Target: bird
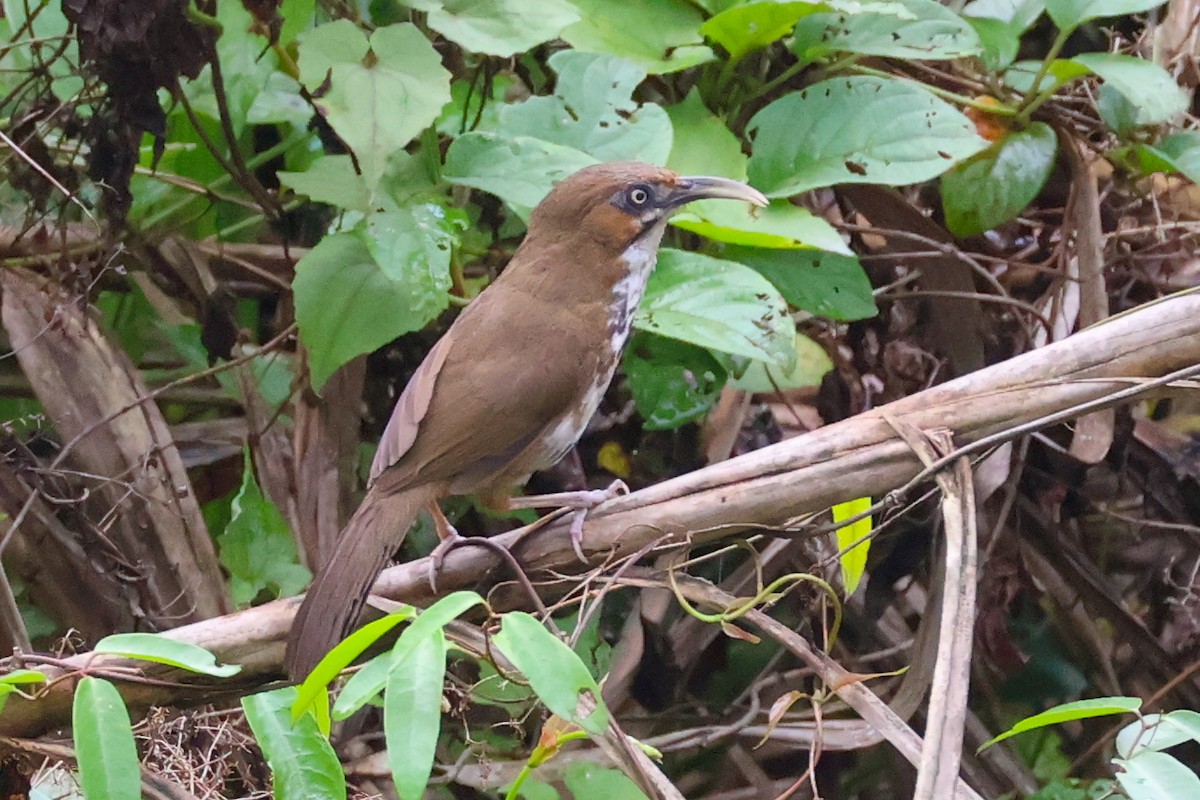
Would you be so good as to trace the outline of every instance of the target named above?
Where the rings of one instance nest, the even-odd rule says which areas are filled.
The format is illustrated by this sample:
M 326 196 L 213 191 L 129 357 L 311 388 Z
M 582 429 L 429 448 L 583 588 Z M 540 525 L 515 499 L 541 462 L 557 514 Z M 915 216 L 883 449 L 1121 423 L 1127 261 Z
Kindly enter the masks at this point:
M 766 197 L 743 182 L 720 177 L 682 176 L 669 169 L 636 161 L 587 166 L 558 182 L 530 214 L 525 237 L 498 278 L 467 305 L 423 359 L 397 401 L 374 458 L 364 499 L 338 538 L 331 555 L 319 569 L 298 610 L 286 645 L 285 668 L 300 681 L 354 626 L 375 580 L 423 509 L 430 511 L 444 543 L 457 536 L 436 505 L 442 496 L 475 494 L 494 507 L 547 507 L 553 503 L 573 508 L 571 541 L 582 560 L 583 513 L 613 493 L 602 490 L 508 499 L 514 487 L 563 458 L 579 439 L 612 380 L 671 214 L 691 201 L 722 198 L 766 206 Z

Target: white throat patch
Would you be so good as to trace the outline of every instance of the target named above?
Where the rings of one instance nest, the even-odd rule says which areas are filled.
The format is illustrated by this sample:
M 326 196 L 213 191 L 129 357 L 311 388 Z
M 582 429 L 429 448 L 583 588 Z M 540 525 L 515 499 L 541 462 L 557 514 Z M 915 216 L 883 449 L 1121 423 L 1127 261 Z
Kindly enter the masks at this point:
M 659 246 L 665 227 L 665 222 L 641 238 L 622 253 L 627 273 L 614 285 L 610 309 L 609 330 L 613 356 L 618 356 L 627 340 L 631 329 L 634 314 L 644 294 L 648 279 L 656 264 Z

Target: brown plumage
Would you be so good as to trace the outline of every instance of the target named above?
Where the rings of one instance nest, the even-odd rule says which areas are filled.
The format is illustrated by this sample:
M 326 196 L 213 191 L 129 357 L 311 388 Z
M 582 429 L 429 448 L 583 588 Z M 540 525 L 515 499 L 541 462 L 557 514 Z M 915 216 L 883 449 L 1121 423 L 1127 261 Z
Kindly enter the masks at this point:
M 302 678 L 332 646 L 352 629 L 377 574 L 399 546 L 423 506 L 449 494 L 485 493 L 498 496 L 560 459 L 578 439 L 610 381 L 670 212 L 689 201 L 717 196 L 764 204 L 762 195 L 738 182 L 714 178 L 684 178 L 664 169 L 636 162 L 589 166 L 558 184 L 532 213 L 528 233 L 501 276 L 462 312 L 426 357 L 397 402 L 373 463 L 368 494 L 342 533 L 334 552 L 316 577 L 298 613 L 287 645 L 286 666 L 293 677 Z

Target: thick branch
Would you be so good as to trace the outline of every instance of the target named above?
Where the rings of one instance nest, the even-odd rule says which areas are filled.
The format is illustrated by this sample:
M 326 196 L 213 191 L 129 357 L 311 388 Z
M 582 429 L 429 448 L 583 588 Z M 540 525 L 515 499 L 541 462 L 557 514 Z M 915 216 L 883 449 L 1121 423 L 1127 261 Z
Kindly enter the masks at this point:
M 879 496 L 905 484 L 922 470 L 918 459 L 882 417 L 886 414 L 921 429 L 943 427 L 952 430 L 958 446 L 1038 420 L 1087 401 L 1101 400 L 1123 389 L 1200 362 L 1200 296 L 1181 296 L 1152 304 L 1049 346 L 800 437 L 670 480 L 608 503 L 588 518 L 586 549 L 595 554 L 628 554 L 666 535 L 713 541 L 750 525 L 778 525 L 798 515 L 823 510 L 833 504 L 865 495 Z M 260 684 L 278 675 L 283 646 L 298 600 L 291 599 L 172 630 L 167 635 L 209 648 L 223 661 L 243 664 L 243 680 Z M 11 696 L 0 718 L 0 735 L 36 735 L 69 719 L 71 686 L 65 681 L 36 703 Z M 517 545 L 514 552 L 531 568 L 577 566 L 567 534 L 566 521 L 546 526 Z M 449 554 L 437 584 L 442 592 L 476 584 L 494 565 L 494 556 L 479 548 L 461 548 Z M 420 604 L 430 600 L 426 561 L 420 560 L 387 570 L 375 587 L 384 596 Z M 130 687 L 127 696 L 132 706 L 179 703 L 190 698 L 169 688 Z M 495 539 L 507 545 L 519 537 L 511 532 Z M 169 674 L 151 665 L 146 670 L 157 677 Z M 68 662 L 83 668 L 85 657 Z M 111 663 L 97 658 L 91 668 Z

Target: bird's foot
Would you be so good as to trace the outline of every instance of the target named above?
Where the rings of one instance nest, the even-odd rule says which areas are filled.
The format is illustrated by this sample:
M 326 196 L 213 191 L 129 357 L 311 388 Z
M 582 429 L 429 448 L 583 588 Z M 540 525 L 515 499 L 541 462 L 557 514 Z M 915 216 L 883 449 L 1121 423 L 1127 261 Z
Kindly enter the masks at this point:
M 618 478 L 605 489 L 573 491 L 513 498 L 509 500 L 509 508 L 542 508 L 552 506 L 572 509 L 571 517 L 570 534 L 572 546 L 579 560 L 584 563 L 589 563 L 583 551 L 583 541 L 584 524 L 587 514 L 593 509 L 604 502 L 629 493 L 627 485 Z
M 448 531 L 439 530 L 439 542 L 429 554 L 428 581 L 433 594 L 437 594 L 437 575 L 441 571 L 445 558 L 451 550 L 461 546 L 472 544 L 469 539 L 459 534 L 453 527 L 449 527 Z

